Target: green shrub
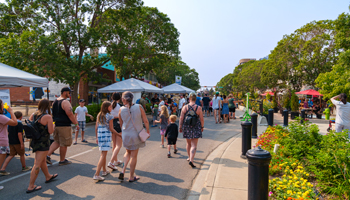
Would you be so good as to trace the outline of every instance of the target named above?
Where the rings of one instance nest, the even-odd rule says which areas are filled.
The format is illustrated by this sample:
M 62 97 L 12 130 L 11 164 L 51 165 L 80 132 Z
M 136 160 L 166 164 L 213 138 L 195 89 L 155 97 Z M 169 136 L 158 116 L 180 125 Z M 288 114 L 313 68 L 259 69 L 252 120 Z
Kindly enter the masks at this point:
M 294 112 L 298 112 L 299 110 L 299 101 L 297 96 L 294 91 L 292 91 L 291 100 L 291 110 Z
M 147 103 L 149 104 L 146 104 L 146 113 L 151 113 L 152 112 L 151 109 L 152 104 L 151 103 Z
M 266 100 L 270 101 L 271 97 L 270 93 L 267 93 L 266 98 Z
M 284 94 L 283 99 L 283 107 L 287 109 L 291 108 L 290 107 L 290 98 L 289 93 L 285 93 L 287 94 Z

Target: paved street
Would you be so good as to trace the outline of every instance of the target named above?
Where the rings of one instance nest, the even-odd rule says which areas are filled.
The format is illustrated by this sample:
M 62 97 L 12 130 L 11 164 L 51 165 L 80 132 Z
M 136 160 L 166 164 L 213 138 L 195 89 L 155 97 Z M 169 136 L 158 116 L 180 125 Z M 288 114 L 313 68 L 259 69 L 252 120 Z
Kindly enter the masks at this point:
M 74 163 L 66 166 L 60 166 L 56 163 L 48 168 L 51 173 L 58 173 L 59 175 L 56 181 L 45 184 L 45 178 L 41 172 L 35 184 L 42 186 L 42 190 L 31 194 L 25 194 L 29 182 L 30 172 L 21 172 L 20 167 L 19 156 L 12 160 L 7 168 L 10 175 L 0 177 L 0 185 L 6 186 L 0 193 L 2 199 L 105 199 L 109 198 L 118 199 L 185 199 L 195 177 L 199 170 L 198 169 L 191 169 L 186 160 L 187 156 L 185 148 L 185 140 L 180 137 L 178 141 L 178 145 L 179 153 L 171 158 L 166 158 L 167 150 L 160 148 L 160 141 L 159 128 L 151 128 L 151 138 L 148 140 L 145 148 L 140 149 L 136 170 L 136 174 L 141 177 L 140 181 L 131 184 L 127 180 L 121 183 L 117 178 L 119 173 L 115 172 L 107 176 L 104 182 L 95 183 L 92 178 L 99 158 L 99 151 L 96 144 L 91 142 L 95 141 L 94 126 L 88 126 L 86 132 L 86 139 L 92 143 L 85 144 L 80 143 L 69 148 L 67 157 Z M 208 154 L 220 144 L 224 141 L 230 138 L 241 129 L 239 120 L 232 121 L 228 124 L 216 124 L 213 117 L 205 118 L 205 130 L 203 134 L 203 138 L 199 140 L 195 164 L 198 166 L 203 163 Z M 26 151 L 32 155 L 26 157 L 27 165 L 32 166 L 34 158 L 32 152 Z M 125 151 L 123 147 L 117 159 L 121 159 Z M 58 155 L 56 154 L 51 157 L 54 162 L 58 161 Z M 111 157 L 111 150 L 108 154 L 107 160 Z M 206 171 L 210 166 L 201 168 Z M 128 179 L 128 170 L 125 175 Z

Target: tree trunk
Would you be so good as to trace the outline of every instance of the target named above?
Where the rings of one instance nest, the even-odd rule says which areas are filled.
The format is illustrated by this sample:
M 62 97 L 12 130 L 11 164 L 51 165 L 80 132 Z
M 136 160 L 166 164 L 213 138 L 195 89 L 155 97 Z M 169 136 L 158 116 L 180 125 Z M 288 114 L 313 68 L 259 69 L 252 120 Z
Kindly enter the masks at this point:
M 79 81 L 78 81 L 72 86 L 74 87 L 71 87 L 73 91 L 72 90 L 71 97 L 71 101 L 72 107 L 77 106 L 78 104 L 78 95 Z

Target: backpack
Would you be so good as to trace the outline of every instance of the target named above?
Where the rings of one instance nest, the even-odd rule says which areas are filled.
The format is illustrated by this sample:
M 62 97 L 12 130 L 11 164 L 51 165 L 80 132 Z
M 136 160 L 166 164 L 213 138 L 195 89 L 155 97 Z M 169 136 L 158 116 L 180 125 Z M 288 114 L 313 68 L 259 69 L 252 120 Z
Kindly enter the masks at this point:
M 27 123 L 23 125 L 23 130 L 24 128 L 26 138 L 35 140 L 39 140 L 41 137 L 41 133 L 39 132 L 38 123 L 38 121 L 45 115 L 41 115 L 37 120 L 30 121 L 29 119 L 24 121 Z
M 139 98 L 136 102 L 136 104 L 139 104 L 140 100 Z
M 189 109 L 186 114 L 185 117 L 184 124 L 187 125 L 194 127 L 197 123 L 199 117 L 196 113 L 196 112 L 198 108 L 198 104 L 195 110 L 194 111 L 193 107 L 188 105 L 188 109 Z

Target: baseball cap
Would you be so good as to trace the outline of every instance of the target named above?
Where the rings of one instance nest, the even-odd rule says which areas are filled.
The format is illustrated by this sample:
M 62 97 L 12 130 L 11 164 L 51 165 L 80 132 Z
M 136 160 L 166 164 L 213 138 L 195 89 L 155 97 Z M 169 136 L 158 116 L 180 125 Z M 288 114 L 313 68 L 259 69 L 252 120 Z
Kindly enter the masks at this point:
M 80 99 L 79 102 L 85 102 L 85 100 L 84 99 Z
M 143 94 L 142 97 L 147 97 L 147 94 Z
M 71 92 L 71 91 L 70 87 L 64 87 L 61 89 L 61 93 L 68 91 Z
M 217 95 L 219 95 L 219 92 L 216 92 Z
M 158 108 L 158 105 L 156 104 L 153 106 L 156 108 Z

